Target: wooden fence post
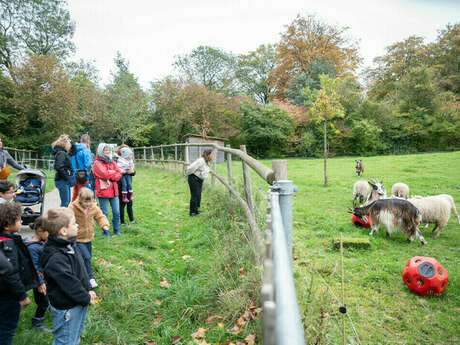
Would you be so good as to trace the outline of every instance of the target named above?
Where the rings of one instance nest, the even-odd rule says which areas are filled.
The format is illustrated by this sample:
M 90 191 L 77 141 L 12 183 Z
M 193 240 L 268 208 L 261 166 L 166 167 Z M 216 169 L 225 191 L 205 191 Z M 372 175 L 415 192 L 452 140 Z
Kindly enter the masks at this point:
M 146 149 L 144 147 L 143 151 L 144 155 L 144 163 L 146 163 L 147 159 L 146 153 Z
M 287 161 L 285 160 L 278 160 L 272 162 L 272 170 L 274 171 L 275 175 L 275 181 L 283 180 L 287 180 Z
M 216 166 L 217 152 L 216 150 L 216 154 L 212 162 L 212 168 L 213 172 L 216 173 Z M 211 182 L 212 186 L 215 186 L 216 182 L 216 179 L 215 174 L 213 174 L 212 173 Z
M 232 177 L 232 157 L 231 153 L 226 153 L 227 163 L 228 178 L 228 182 L 231 187 L 233 186 Z M 226 145 L 226 147 L 231 148 L 231 146 L 230 145 Z M 230 196 L 232 196 L 231 192 L 230 191 Z
M 174 158 L 175 156 L 174 161 L 175 159 L 174 167 L 174 171 L 177 172 L 178 168 L 178 162 L 177 164 L 178 159 L 178 155 L 177 146 L 174 146 Z
M 242 161 L 243 168 L 244 186 L 246 198 L 249 208 L 252 214 L 254 215 L 254 203 L 252 193 L 252 189 L 250 172 L 249 168 L 246 163 Z M 241 145 L 239 149 L 245 153 L 246 153 L 246 147 L 245 145 Z

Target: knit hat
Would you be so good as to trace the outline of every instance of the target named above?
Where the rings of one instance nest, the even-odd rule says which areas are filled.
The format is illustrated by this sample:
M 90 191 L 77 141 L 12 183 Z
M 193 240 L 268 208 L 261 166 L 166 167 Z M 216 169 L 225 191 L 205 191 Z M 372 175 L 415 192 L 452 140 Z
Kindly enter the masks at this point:
M 132 150 L 128 147 L 125 147 L 120 150 L 121 156 L 123 158 L 127 159 L 129 156 L 133 154 Z

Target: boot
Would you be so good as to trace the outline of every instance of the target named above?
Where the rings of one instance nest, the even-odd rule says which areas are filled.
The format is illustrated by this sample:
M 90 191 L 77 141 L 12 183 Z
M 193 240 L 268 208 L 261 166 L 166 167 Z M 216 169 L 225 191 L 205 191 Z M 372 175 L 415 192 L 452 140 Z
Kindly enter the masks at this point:
M 131 190 L 129 193 L 129 201 L 132 201 L 134 199 L 133 194 L 133 193 Z
M 127 192 L 122 192 L 122 202 L 124 203 L 128 203 L 129 201 L 127 196 Z
M 114 235 L 120 235 L 121 234 L 119 230 L 114 230 Z
M 44 331 L 50 333 L 53 331 L 49 329 L 44 326 L 44 317 L 39 318 L 37 317 L 33 317 L 32 320 L 31 325 L 31 329 L 34 329 Z
M 110 237 L 110 234 L 108 230 L 103 230 L 103 235 L 106 237 Z

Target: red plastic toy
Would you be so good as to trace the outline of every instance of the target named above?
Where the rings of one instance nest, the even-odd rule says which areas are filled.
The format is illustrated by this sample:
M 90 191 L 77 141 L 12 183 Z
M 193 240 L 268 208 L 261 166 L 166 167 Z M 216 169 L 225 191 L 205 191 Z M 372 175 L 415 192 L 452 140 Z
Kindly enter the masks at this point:
M 410 290 L 420 295 L 426 296 L 429 295 L 440 295 L 445 289 L 449 279 L 448 273 L 434 258 L 428 257 L 422 257 L 416 256 L 409 259 L 404 268 L 402 274 L 403 280 Z
M 360 227 L 369 228 L 371 225 L 368 216 L 365 216 L 366 220 L 367 221 L 365 221 L 358 217 L 353 214 L 352 217 L 352 222 L 355 226 Z

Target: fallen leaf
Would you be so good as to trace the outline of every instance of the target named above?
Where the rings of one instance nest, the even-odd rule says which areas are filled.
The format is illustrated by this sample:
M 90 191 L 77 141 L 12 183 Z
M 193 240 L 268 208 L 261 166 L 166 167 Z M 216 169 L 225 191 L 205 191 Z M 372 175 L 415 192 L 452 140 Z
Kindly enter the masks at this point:
M 244 317 L 241 317 L 237 319 L 236 324 L 237 326 L 241 327 L 245 325 L 246 323 L 246 321 L 242 318 Z
M 170 285 L 165 278 L 161 278 L 160 282 L 160 286 L 163 287 L 169 288 L 170 286 Z
M 247 345 L 255 345 L 256 335 L 255 333 L 249 335 L 243 340 L 245 341 Z
M 206 329 L 202 328 L 199 328 L 197 331 L 191 334 L 192 338 L 196 339 L 200 339 L 205 337 Z
M 219 322 L 218 325 L 219 328 L 224 328 L 225 326 L 226 325 L 222 322 Z
M 160 323 L 162 321 L 162 317 L 157 317 L 159 318 L 154 319 L 154 322 Z
M 215 316 L 213 315 L 209 315 L 211 316 L 208 316 L 205 322 L 207 323 L 205 324 L 208 324 L 214 320 L 215 318 Z
M 191 256 L 189 255 L 185 255 L 181 257 L 183 258 L 182 259 L 186 260 L 191 258 Z
M 296 260 L 300 257 L 296 254 L 297 255 L 294 255 L 293 259 Z
M 251 312 L 249 311 L 245 311 L 242 316 L 243 319 L 247 321 L 248 321 L 253 318 Z
M 241 329 L 237 326 L 235 325 L 233 328 L 229 329 L 229 332 L 235 334 L 239 334 L 241 331 Z
M 162 303 L 161 301 L 157 300 L 154 302 L 154 304 L 159 305 L 163 304 Z
M 151 340 L 148 340 L 143 342 L 145 343 L 143 344 L 148 345 L 156 345 L 155 341 Z
M 181 336 L 175 336 L 171 339 L 172 341 L 172 345 L 174 345 L 178 343 L 181 339 Z
M 327 242 L 325 241 L 321 244 L 323 244 L 323 246 L 327 246 Z
M 325 319 L 329 319 L 330 315 L 328 313 L 324 312 L 321 313 L 321 318 Z

